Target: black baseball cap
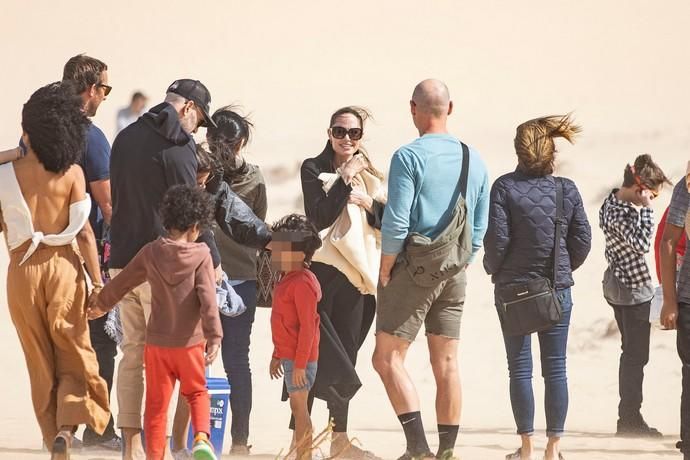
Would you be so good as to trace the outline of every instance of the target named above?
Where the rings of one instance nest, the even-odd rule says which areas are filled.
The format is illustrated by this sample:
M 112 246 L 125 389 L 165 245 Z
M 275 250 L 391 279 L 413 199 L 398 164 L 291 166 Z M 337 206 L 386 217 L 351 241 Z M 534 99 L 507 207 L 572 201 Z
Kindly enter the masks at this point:
M 167 89 L 167 93 L 174 93 L 194 102 L 201 110 L 203 112 L 205 120 L 201 124 L 201 126 L 208 127 L 210 126 L 217 127 L 210 115 L 210 107 L 211 97 L 210 93 L 204 84 L 197 80 L 187 79 L 177 79 Z

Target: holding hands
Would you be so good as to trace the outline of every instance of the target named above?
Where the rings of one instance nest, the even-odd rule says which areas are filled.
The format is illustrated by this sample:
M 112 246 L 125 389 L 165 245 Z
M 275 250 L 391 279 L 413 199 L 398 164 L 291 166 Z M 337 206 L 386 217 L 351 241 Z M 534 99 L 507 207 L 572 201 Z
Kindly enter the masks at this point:
M 94 320 L 99 318 L 106 314 L 109 311 L 102 307 L 99 301 L 98 297 L 100 290 L 95 288 L 94 289 L 88 298 L 87 303 L 86 313 L 89 320 Z

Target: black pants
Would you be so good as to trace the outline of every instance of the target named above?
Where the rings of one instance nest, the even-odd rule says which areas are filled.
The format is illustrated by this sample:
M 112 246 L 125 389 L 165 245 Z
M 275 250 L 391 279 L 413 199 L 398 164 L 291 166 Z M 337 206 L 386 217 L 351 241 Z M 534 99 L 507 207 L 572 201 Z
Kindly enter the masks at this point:
M 641 420 L 640 411 L 643 399 L 643 389 L 644 367 L 649 361 L 650 329 L 649 316 L 651 302 L 646 302 L 638 305 L 621 306 L 611 305 L 614 311 L 616 321 L 621 334 L 622 343 L 619 370 L 619 391 L 620 401 L 618 410 L 619 420 L 623 422 L 635 423 Z
M 231 390 L 230 406 L 232 415 L 231 420 L 231 437 L 233 445 L 247 445 L 249 433 L 249 423 L 252 406 L 252 377 L 249 360 L 252 326 L 255 318 L 257 293 L 257 285 L 255 280 L 249 280 L 233 288 L 243 300 L 248 309 L 243 314 L 236 317 L 220 316 L 224 334 L 222 342 L 222 358 L 224 367 Z
M 106 334 L 104 326 L 108 315 L 105 315 L 100 318 L 89 321 L 90 335 L 92 346 L 95 350 L 99 367 L 99 375 L 106 381 L 109 396 L 113 385 L 113 379 L 115 367 L 115 358 L 117 354 L 117 344 Z M 84 433 L 84 441 L 88 443 L 89 441 L 96 442 L 109 440 L 115 437 L 114 422 L 112 413 L 109 422 L 102 436 L 100 436 L 87 426 Z
M 677 325 L 677 349 L 682 365 L 682 384 L 681 407 L 681 426 L 680 430 L 681 442 L 680 447 L 686 458 L 690 457 L 690 304 L 683 303 L 679 303 L 679 313 Z

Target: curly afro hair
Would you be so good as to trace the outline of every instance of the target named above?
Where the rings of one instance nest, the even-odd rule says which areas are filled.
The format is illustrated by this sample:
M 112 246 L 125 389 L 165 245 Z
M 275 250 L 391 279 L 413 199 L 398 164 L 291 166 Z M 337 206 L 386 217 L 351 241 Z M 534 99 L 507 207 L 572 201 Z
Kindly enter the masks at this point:
M 211 221 L 213 213 L 212 197 L 202 189 L 197 186 L 185 185 L 175 185 L 168 189 L 163 198 L 160 212 L 163 224 L 167 231 L 174 230 L 185 232 L 197 224 L 202 228 L 208 226 Z
M 82 111 L 82 100 L 77 94 L 72 83 L 66 82 L 56 82 L 45 86 L 34 92 L 24 106 L 22 113 L 22 128 L 29 138 L 30 146 L 46 170 L 59 174 L 65 172 L 83 157 L 85 149 L 87 128 L 90 122 Z
M 306 216 L 298 214 L 291 214 L 282 218 L 272 225 L 273 240 L 281 240 L 281 233 L 295 233 L 294 238 L 290 237 L 289 239 L 294 245 L 295 249 L 305 252 L 305 260 L 308 264 L 314 254 L 322 245 L 317 228 Z

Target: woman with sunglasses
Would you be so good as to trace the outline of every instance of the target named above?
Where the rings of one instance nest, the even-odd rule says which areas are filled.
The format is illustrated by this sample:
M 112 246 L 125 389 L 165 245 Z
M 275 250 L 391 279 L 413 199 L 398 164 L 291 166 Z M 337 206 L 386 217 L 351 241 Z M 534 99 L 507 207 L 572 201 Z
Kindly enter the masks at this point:
M 251 245 L 234 234 L 232 239 L 224 228 L 222 232 L 215 232 L 216 243 L 221 255 L 222 266 L 235 290 L 240 296 L 248 310 L 236 317 L 221 316 L 224 334 L 222 353 L 224 368 L 233 393 L 231 400 L 231 432 L 232 442 L 230 454 L 249 455 L 249 421 L 252 405 L 252 385 L 249 358 L 250 337 L 255 316 L 257 300 L 256 266 L 258 245 Z M 250 140 L 253 125 L 247 117 L 240 115 L 231 105 L 217 110 L 212 117 L 217 126 L 207 128 L 207 141 L 211 151 L 221 162 L 222 170 L 206 186 L 211 192 L 217 188 L 214 182 L 221 182 L 220 186 L 227 187 L 242 200 L 261 221 L 265 219 L 267 211 L 267 201 L 265 181 L 258 166 L 247 162 L 241 152 Z M 222 226 L 225 219 L 216 222 Z
M 352 226 L 359 225 L 363 230 L 351 234 L 365 235 L 364 243 L 360 248 L 360 259 L 380 260 L 380 248 L 375 240 L 382 218 L 385 200 L 380 187 L 383 175 L 372 166 L 361 145 L 364 123 L 370 115 L 365 109 L 358 107 L 345 107 L 336 111 L 330 118 L 326 146 L 318 156 L 304 161 L 301 168 L 301 178 L 306 216 L 315 224 L 324 240 L 324 245 L 316 254 L 311 269 L 319 280 L 323 295 L 318 307 L 322 327 L 318 374 L 309 399 L 310 410 L 314 397 L 325 400 L 334 423 L 331 454 L 350 459 L 376 458 L 373 454 L 351 444 L 347 434 L 349 401 L 361 385 L 355 370 L 358 352 L 372 324 L 375 312 L 375 293 L 378 265 L 371 277 L 371 267 L 349 266 L 343 262 L 342 252 L 348 249 L 333 243 L 331 237 L 342 215 Z M 348 232 L 337 237 L 341 243 L 347 244 Z
M 532 334 L 514 335 L 507 333 L 502 312 L 504 307 L 499 298 L 501 288 L 544 278 L 550 279 L 556 271 L 555 289 L 562 309 L 562 319 L 550 328 L 537 333 L 539 341 L 542 373 L 545 387 L 545 405 L 547 442 L 543 459 L 548 460 L 562 459 L 560 440 L 564 432 L 568 405 L 568 391 L 566 369 L 567 342 L 572 306 L 571 288 L 574 284 L 572 272 L 583 264 L 591 248 L 591 231 L 580 194 L 574 181 L 554 176 L 555 138 L 563 138 L 571 142 L 580 129 L 567 115 L 543 117 L 527 121 L 518 126 L 514 143 L 517 160 L 517 169 L 496 179 L 492 187 L 490 197 L 489 224 L 484 240 L 484 266 L 495 286 L 496 306 L 502 328 L 509 372 L 511 405 L 517 429 L 521 439 L 521 447 L 506 456 L 506 460 L 535 459 L 534 432 L 535 403 L 532 385 Z M 562 216 L 564 227 L 557 242 L 555 229 L 558 191 L 562 186 Z M 559 244 L 557 271 L 553 266 L 554 244 Z

